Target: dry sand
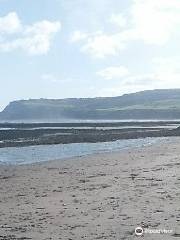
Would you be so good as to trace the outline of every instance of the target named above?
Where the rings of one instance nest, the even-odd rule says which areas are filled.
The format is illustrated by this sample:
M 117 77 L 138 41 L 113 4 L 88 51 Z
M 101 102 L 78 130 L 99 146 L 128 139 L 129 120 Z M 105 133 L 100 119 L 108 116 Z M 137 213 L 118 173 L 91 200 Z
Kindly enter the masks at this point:
M 46 240 L 50 239 L 75 240 L 87 239 L 88 240 L 105 239 L 109 240 L 154 239 L 180 239 L 180 137 L 166 142 L 157 146 L 150 146 L 139 149 L 134 149 L 118 152 L 94 155 L 61 161 L 54 161 L 38 164 L 14 167 L 0 167 L 0 240 L 21 239 Z M 166 234 L 145 234 L 141 237 L 135 236 L 134 229 L 138 226 L 150 229 L 161 229 L 172 230 L 172 233 Z

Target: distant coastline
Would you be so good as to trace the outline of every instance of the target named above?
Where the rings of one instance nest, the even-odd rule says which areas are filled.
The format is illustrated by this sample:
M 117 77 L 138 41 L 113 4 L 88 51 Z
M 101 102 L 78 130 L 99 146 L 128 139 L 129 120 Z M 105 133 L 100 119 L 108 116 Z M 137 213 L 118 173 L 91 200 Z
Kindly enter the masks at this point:
M 19 100 L 10 102 L 0 114 L 0 121 L 23 121 L 48 122 L 75 121 L 82 120 L 80 121 L 93 120 L 125 120 L 129 119 L 146 120 L 162 119 L 171 120 L 180 119 L 180 89 L 157 89 L 155 90 L 150 90 L 133 93 L 115 97 L 106 97 L 84 98 L 51 99 L 37 99 Z

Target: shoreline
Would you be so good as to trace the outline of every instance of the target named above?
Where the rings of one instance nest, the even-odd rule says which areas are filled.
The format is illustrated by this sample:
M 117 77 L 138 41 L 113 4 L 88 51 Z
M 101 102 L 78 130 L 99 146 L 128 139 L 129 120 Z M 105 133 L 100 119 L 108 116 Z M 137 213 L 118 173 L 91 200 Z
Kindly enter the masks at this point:
M 180 171 L 180 138 L 176 138 L 176 140 L 136 149 L 126 149 L 120 152 L 94 154 L 85 156 L 61 160 L 55 160 L 34 164 L 8 167 L 4 166 L 0 168 L 0 203 L 0 239 L 25 239 L 42 240 L 46 239 L 79 240 L 83 239 L 92 240 L 98 239 L 117 240 L 127 239 L 132 240 L 136 238 L 134 231 L 135 227 L 139 226 L 150 229 L 172 229 L 172 234 L 146 234 L 144 239 L 151 240 L 153 236 L 157 239 L 177 239 L 180 235 L 180 219 L 179 210 L 180 192 L 179 188 L 180 184 L 180 179 L 178 178 Z
M 97 143 L 97 146 L 96 143 L 74 143 L 64 146 L 63 144 L 49 145 L 27 146 L 21 147 L 9 147 L 0 149 L 0 166 L 13 166 L 28 165 L 32 164 L 49 162 L 54 161 L 61 161 L 71 159 L 75 159 L 79 157 L 83 157 L 94 156 L 104 154 L 112 154 L 117 152 L 121 153 L 122 152 L 126 152 L 129 150 L 134 150 L 150 146 L 158 145 L 168 142 L 176 141 L 180 137 L 162 137 L 160 138 L 146 138 L 138 139 L 138 143 L 135 139 L 129 139 L 119 140 L 111 142 L 107 142 Z M 6 159 L 11 159 L 10 161 L 6 161 Z

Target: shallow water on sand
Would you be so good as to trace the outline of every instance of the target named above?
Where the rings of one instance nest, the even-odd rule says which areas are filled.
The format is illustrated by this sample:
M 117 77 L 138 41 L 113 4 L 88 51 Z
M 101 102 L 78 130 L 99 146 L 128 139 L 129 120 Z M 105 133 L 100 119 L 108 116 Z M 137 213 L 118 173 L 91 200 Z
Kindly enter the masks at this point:
M 11 164 L 16 165 L 27 164 L 45 161 L 54 160 L 58 160 L 68 158 L 81 156 L 98 153 L 116 151 L 120 150 L 133 148 L 146 146 L 169 140 L 166 138 L 143 138 L 145 139 L 140 139 L 120 140 L 112 142 L 90 143 L 75 143 L 69 144 L 47 145 L 32 146 L 24 147 L 18 147 L 20 148 L 15 147 L 1 148 L 0 151 L 0 164 Z

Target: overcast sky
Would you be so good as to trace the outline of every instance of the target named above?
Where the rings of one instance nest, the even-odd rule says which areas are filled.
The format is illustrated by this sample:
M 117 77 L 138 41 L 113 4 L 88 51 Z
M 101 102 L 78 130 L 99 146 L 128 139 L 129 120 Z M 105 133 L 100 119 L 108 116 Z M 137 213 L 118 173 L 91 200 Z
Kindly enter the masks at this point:
M 180 88 L 180 0 L 30 0 L 0 0 L 0 107 L 1 111 L 10 101 L 19 99 L 40 98 L 92 97 L 97 96 L 115 96 L 146 89 L 163 88 Z

